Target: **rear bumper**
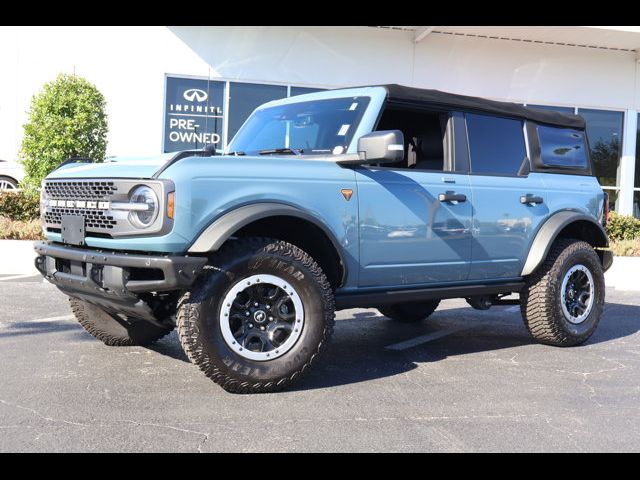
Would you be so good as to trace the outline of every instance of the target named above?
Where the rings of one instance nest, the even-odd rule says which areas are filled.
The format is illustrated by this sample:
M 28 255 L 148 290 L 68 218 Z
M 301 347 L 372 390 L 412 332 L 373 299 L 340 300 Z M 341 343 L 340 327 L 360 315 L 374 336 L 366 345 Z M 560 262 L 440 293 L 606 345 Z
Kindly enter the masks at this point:
M 141 318 L 153 319 L 150 308 L 140 300 L 139 294 L 147 292 L 157 292 L 189 289 L 208 260 L 204 257 L 133 254 L 94 250 L 41 241 L 34 244 L 34 248 L 38 255 L 35 260 L 35 266 L 45 278 L 68 295 L 86 300 L 109 309 Z

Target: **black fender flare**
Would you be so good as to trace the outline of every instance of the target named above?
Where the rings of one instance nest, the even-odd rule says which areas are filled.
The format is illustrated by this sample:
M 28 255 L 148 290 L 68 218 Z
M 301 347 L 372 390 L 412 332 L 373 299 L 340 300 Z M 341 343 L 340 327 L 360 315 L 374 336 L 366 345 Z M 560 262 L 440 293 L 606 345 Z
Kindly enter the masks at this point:
M 593 217 L 574 211 L 562 211 L 553 215 L 545 221 L 538 231 L 532 243 L 526 260 L 522 269 L 521 276 L 525 276 L 534 272 L 547 256 L 551 246 L 559 234 L 564 228 L 573 223 L 579 221 L 584 221 L 588 222 L 597 228 L 599 238 L 594 238 L 591 243 L 596 247 L 607 247 L 609 243 L 607 234 L 603 227 Z M 606 270 L 611 266 L 610 255 L 603 255 L 603 268 Z
M 198 236 L 189 249 L 187 253 L 205 253 L 218 250 L 235 232 L 254 221 L 273 216 L 292 216 L 308 221 L 322 230 L 329 239 L 338 255 L 342 272 L 342 281 L 346 276 L 346 265 L 341 246 L 328 226 L 315 216 L 299 208 L 286 204 L 274 202 L 262 202 L 245 205 L 231 210 L 215 220 Z

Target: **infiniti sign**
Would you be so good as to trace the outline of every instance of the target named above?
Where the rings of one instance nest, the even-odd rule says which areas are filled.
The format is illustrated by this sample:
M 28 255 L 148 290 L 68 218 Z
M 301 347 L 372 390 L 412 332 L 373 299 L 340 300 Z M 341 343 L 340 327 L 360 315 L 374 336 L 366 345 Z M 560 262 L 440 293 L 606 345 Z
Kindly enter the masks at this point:
M 164 133 L 163 150 L 167 152 L 202 148 L 207 145 L 221 146 L 224 119 L 223 114 L 223 97 L 225 82 L 203 79 L 166 76 Z
M 193 102 L 193 101 L 202 102 L 206 101 L 208 98 L 208 94 L 204 90 L 192 88 L 184 91 L 183 96 L 185 100 Z

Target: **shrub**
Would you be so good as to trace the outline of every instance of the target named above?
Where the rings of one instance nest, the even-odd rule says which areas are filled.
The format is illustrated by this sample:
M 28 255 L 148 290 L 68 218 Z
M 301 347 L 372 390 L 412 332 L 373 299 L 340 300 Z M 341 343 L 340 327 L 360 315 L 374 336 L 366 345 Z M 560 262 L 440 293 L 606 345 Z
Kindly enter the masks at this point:
M 622 240 L 628 240 L 640 237 L 640 220 L 632 216 L 620 215 L 615 212 L 610 212 L 609 219 L 607 226 L 607 231 L 610 239 L 615 241 Z
M 640 236 L 639 238 L 624 240 L 612 241 L 610 246 L 614 254 L 618 256 L 640 256 Z
M 2 190 L 0 193 L 0 215 L 10 220 L 26 221 L 38 219 L 39 215 L 39 194 L 31 190 L 20 190 L 16 191 L 8 190 Z
M 0 239 L 27 240 L 35 240 L 44 239 L 42 232 L 42 228 L 39 219 L 35 219 L 24 221 L 16 220 L 12 220 L 6 217 L 0 216 Z
M 24 126 L 24 136 L 20 155 L 20 159 L 24 166 L 26 175 L 22 185 L 27 188 L 38 188 L 42 179 L 64 161 L 71 157 L 88 157 L 98 161 L 103 161 L 106 152 L 107 118 L 105 111 L 105 99 L 95 86 L 83 78 L 73 75 L 61 74 L 53 81 L 44 85 L 43 89 L 32 98 L 29 113 L 29 120 Z

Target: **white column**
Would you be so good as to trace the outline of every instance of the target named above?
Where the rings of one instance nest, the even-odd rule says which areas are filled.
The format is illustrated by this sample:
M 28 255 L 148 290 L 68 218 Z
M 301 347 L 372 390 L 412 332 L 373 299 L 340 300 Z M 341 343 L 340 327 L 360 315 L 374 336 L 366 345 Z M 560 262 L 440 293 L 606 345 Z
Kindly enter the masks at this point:
M 636 139 L 638 110 L 627 110 L 625 113 L 623 134 L 622 153 L 620 164 L 618 168 L 618 184 L 620 191 L 616 208 L 619 214 L 629 215 L 633 215 L 633 195 L 635 168 L 636 148 Z

